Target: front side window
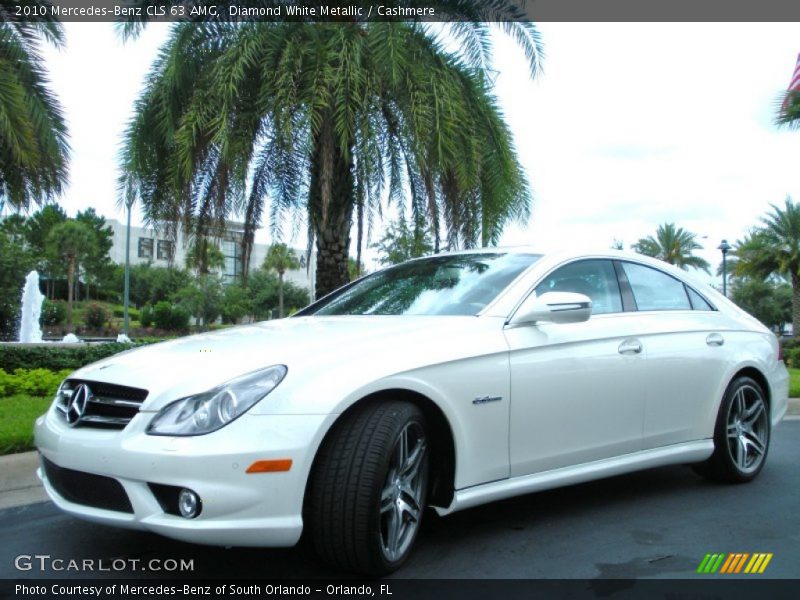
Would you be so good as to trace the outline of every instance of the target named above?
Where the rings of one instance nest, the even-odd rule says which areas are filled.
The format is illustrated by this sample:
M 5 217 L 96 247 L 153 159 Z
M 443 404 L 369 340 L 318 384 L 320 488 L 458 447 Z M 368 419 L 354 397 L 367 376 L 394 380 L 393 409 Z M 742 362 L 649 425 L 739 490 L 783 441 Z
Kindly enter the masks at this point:
M 539 255 L 496 252 L 439 256 L 403 263 L 368 276 L 303 311 L 298 315 L 475 315 L 483 309 L 519 275 L 538 259 Z
M 684 284 L 671 276 L 656 269 L 635 263 L 623 262 L 622 265 L 631 287 L 638 311 L 690 310 L 692 309 Z
M 588 296 L 592 301 L 592 314 L 602 314 L 619 312 L 623 311 L 619 285 L 613 265 L 610 260 L 593 259 L 578 261 L 559 268 L 548 276 L 535 289 L 537 297 L 544 293 L 557 291 L 579 293 Z

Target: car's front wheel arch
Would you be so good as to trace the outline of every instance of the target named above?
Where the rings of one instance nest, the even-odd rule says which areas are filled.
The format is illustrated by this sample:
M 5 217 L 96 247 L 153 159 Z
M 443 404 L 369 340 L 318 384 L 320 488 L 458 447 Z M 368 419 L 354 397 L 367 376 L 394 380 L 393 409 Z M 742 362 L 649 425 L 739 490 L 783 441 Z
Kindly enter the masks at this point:
M 432 506 L 447 507 L 451 504 L 454 496 L 456 455 L 454 434 L 449 421 L 440 407 L 428 397 L 418 392 L 400 388 L 394 388 L 372 393 L 361 398 L 349 406 L 330 426 L 318 445 L 309 473 L 313 472 L 321 448 L 325 446 L 327 440 L 337 428 L 337 424 L 349 418 L 354 413 L 362 409 L 368 403 L 396 400 L 408 402 L 418 407 L 425 417 L 430 435 L 430 475 L 428 485 L 428 504 Z M 308 495 L 309 479 L 306 483 L 304 498 L 304 513 Z

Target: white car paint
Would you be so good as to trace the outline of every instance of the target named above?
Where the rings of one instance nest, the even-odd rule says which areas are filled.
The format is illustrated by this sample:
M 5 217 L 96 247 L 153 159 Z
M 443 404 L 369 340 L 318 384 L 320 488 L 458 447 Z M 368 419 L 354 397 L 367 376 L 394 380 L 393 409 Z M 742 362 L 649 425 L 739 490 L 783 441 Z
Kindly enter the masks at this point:
M 49 495 L 60 508 L 78 517 L 119 526 L 145 529 L 187 541 L 222 545 L 289 546 L 299 541 L 304 492 L 315 454 L 333 423 L 350 407 L 371 394 L 401 389 L 423 395 L 440 409 L 452 434 L 455 453 L 452 501 L 435 509 L 443 514 L 514 495 L 660 465 L 700 461 L 712 454 L 714 422 L 726 386 L 742 368 L 755 368 L 767 383 L 773 426 L 779 422 L 787 407 L 788 375 L 778 356 L 776 336 L 717 292 L 670 265 L 638 255 L 605 251 L 593 254 L 544 255 L 475 316 L 304 316 L 244 326 L 179 339 L 123 353 L 76 371 L 70 378 L 144 388 L 150 392 L 140 411 L 123 431 L 68 426 L 55 406 L 36 421 L 35 438 L 41 455 L 61 467 L 114 478 L 122 484 L 133 505 L 132 515 L 72 503 L 59 494 L 39 469 Z M 626 312 L 591 316 L 590 321 L 569 324 L 539 323 L 508 324 L 511 316 L 540 281 L 558 267 L 584 257 L 625 260 L 655 267 L 687 283 L 708 299 L 717 311 Z M 192 437 L 149 436 L 144 430 L 159 410 L 176 399 L 203 392 L 237 376 L 278 363 L 288 367 L 286 378 L 246 414 L 213 433 Z M 203 499 L 203 514 L 190 520 L 165 513 L 147 486 L 148 481 L 194 489 Z M 288 472 L 245 474 L 246 467 L 258 459 L 292 458 Z M 712 334 L 724 337 L 723 345 L 710 346 L 706 339 Z M 530 252 L 527 248 L 485 251 Z M 632 344 L 642 346 L 638 353 L 625 350 Z

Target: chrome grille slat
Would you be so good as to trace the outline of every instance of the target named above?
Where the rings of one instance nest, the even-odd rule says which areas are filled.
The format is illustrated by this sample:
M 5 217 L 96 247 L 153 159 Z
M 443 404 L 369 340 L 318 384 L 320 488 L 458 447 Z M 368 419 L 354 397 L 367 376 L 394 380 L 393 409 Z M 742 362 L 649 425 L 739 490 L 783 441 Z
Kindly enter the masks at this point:
M 65 381 L 59 390 L 55 405 L 57 410 L 69 425 L 122 429 L 135 417 L 148 394 L 147 390 L 108 383 L 74 379 Z M 78 390 L 81 385 L 86 388 Z M 76 396 L 75 390 L 80 391 Z

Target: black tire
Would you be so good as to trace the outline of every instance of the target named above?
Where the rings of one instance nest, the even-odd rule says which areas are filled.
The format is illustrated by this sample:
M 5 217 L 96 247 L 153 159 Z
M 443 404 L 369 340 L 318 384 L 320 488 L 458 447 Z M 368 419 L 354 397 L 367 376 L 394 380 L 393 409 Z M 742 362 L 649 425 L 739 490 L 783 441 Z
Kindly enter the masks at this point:
M 722 400 L 715 425 L 714 440 L 715 451 L 706 462 L 693 465 L 693 469 L 699 474 L 711 480 L 728 483 L 742 483 L 752 481 L 762 470 L 767 458 L 771 434 L 771 421 L 767 397 L 761 385 L 750 377 L 742 376 L 733 380 L 728 387 Z
M 336 423 L 320 449 L 310 475 L 304 513 L 305 541 L 323 561 L 339 568 L 373 576 L 388 574 L 399 568 L 410 555 L 419 528 L 427 497 L 429 455 L 425 420 L 420 410 L 412 404 L 399 401 L 374 402 L 359 407 Z M 397 467 L 404 437 L 408 457 L 418 459 L 413 478 L 411 471 L 403 475 Z M 387 541 L 394 530 L 397 534 L 394 554 Z

